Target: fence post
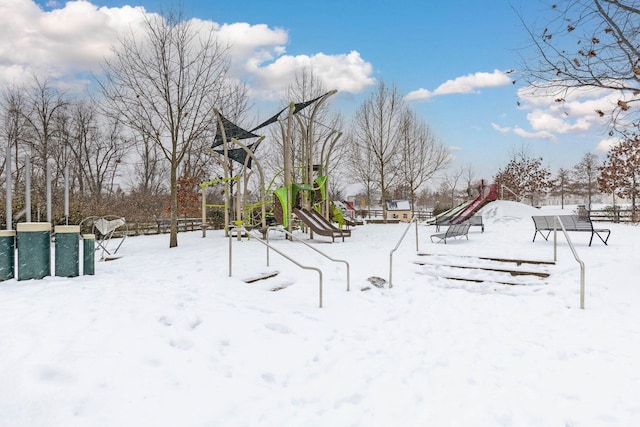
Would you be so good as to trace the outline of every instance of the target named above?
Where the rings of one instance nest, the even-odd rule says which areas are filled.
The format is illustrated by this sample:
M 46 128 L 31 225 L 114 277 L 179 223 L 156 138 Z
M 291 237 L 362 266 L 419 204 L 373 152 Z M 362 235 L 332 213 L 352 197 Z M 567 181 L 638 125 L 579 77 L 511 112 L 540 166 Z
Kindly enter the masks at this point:
M 95 234 L 82 234 L 83 244 L 83 275 L 95 275 Z
M 0 230 L 0 281 L 11 279 L 15 277 L 15 238 L 16 232 L 13 230 Z

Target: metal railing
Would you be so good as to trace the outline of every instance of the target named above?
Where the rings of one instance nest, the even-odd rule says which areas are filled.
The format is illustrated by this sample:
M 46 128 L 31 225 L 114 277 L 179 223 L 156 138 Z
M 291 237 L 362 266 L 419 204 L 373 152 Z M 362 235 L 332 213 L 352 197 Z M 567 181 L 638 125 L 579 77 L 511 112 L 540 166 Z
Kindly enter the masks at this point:
M 268 234 L 270 230 L 275 230 L 280 231 L 284 233 L 288 236 L 303 244 L 311 249 L 315 251 L 324 257 L 334 262 L 340 262 L 346 264 L 347 284 L 346 290 L 350 292 L 350 266 L 347 261 L 333 258 L 311 245 L 305 242 L 301 239 L 291 233 L 282 226 L 278 225 L 279 226 L 273 226 L 267 227 L 266 236 L 266 240 L 268 244 L 269 240 Z M 269 247 L 267 247 L 267 267 L 269 264 Z
M 584 310 L 585 290 L 585 266 L 583 261 L 579 257 L 566 229 L 563 224 L 560 218 L 556 215 L 554 218 L 554 262 L 557 262 L 557 224 L 559 223 L 562 230 L 575 259 L 579 263 L 580 267 L 580 308 Z
M 394 248 L 390 252 L 390 256 L 389 279 L 389 288 L 393 288 L 392 281 L 393 257 L 393 253 L 397 250 L 403 240 L 409 229 L 412 223 L 415 223 L 416 237 L 416 251 L 419 251 L 418 228 L 417 217 L 418 216 L 414 215 Z
M 269 243 L 254 235 L 249 233 L 243 226 L 238 227 L 232 227 L 230 230 L 235 228 L 237 233 L 246 232 L 250 236 L 254 238 L 255 240 L 271 249 L 299 267 L 306 270 L 313 270 L 318 272 L 319 276 L 319 307 L 322 308 L 323 306 L 323 290 L 322 271 L 318 268 L 304 265 L 295 260 L 276 248 L 269 244 Z M 229 278 L 232 274 L 232 243 L 233 237 L 231 231 L 228 236 L 229 242 Z

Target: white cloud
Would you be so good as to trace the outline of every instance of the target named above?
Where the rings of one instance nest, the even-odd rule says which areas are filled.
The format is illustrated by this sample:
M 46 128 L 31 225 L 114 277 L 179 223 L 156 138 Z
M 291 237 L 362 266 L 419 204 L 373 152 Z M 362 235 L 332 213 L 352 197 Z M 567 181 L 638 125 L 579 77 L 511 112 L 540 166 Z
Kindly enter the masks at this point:
M 0 81 L 15 83 L 21 83 L 30 78 L 31 74 L 42 75 L 59 79 L 81 72 L 94 71 L 107 53 L 118 32 L 128 28 L 130 24 L 141 22 L 143 9 L 126 6 L 122 8 L 100 8 L 86 1 L 70 1 L 62 8 L 44 12 L 31 0 L 4 0 L 0 5 L 0 28 L 3 28 L 3 36 L 0 40 Z M 22 69 L 21 73 L 15 72 Z
M 99 70 L 99 65 L 119 35 L 123 35 L 125 31 L 137 31 L 141 28 L 146 12 L 144 8 L 126 6 L 119 8 L 98 7 L 87 1 L 70 1 L 59 7 L 46 12 L 31 0 L 1 0 L 0 5 L 0 26 L 3 30 L 3 35 L 0 39 L 0 82 L 23 83 L 33 74 L 60 79 L 75 79 L 77 74 Z M 220 24 L 195 18 L 190 23 L 204 31 L 213 30 L 224 44 L 228 44 L 231 57 L 231 77 L 249 82 L 255 95 L 269 96 L 286 88 L 292 77 L 298 70 L 311 67 L 327 88 L 356 93 L 375 83 L 372 65 L 361 58 L 360 54 L 354 51 L 347 54 L 327 55 L 321 53 L 293 56 L 286 55 L 288 33 L 283 29 L 270 27 L 264 24 L 252 25 L 245 23 Z M 53 2 L 48 5 L 54 8 L 57 3 Z
M 492 127 L 497 131 L 503 134 L 508 134 L 513 133 L 523 138 L 530 139 L 544 139 L 554 141 L 558 140 L 552 133 L 545 131 L 530 132 L 518 126 L 510 127 L 502 127 L 492 122 Z
M 559 88 L 527 86 L 517 90 L 521 110 L 529 110 L 526 117 L 531 128 L 531 132 L 519 127 L 500 127 L 494 124 L 494 129 L 502 133 L 513 133 L 525 138 L 541 138 L 556 141 L 558 135 L 582 134 L 604 126 L 609 115 L 619 98 L 619 93 L 603 89 L 587 88 L 580 88 L 568 92 Z
M 600 140 L 596 147 L 596 150 L 601 152 L 608 153 L 612 147 L 613 147 L 621 142 L 622 141 L 618 138 L 606 138 L 608 139 L 604 139 Z
M 459 77 L 442 83 L 439 87 L 432 91 L 422 88 L 411 92 L 404 98 L 409 101 L 424 100 L 430 99 L 435 96 L 454 94 L 461 94 L 478 93 L 478 89 L 483 88 L 504 86 L 512 83 L 512 78 L 508 75 L 511 71 L 504 72 L 495 69 L 492 73 L 484 72 L 479 72 Z
M 315 76 L 321 79 L 327 89 L 335 89 L 341 92 L 357 93 L 376 83 L 371 76 L 373 66 L 362 59 L 358 52 L 353 51 L 348 54 L 338 55 L 327 55 L 320 53 L 311 56 L 303 55 L 293 56 L 283 55 L 272 62 L 255 69 L 256 80 L 254 83 L 255 89 L 266 94 L 285 90 L 298 70 L 306 69 L 312 69 Z
M 494 123 L 491 123 L 492 127 L 499 132 L 505 134 L 507 134 L 511 132 L 511 128 L 507 127 L 502 127 Z

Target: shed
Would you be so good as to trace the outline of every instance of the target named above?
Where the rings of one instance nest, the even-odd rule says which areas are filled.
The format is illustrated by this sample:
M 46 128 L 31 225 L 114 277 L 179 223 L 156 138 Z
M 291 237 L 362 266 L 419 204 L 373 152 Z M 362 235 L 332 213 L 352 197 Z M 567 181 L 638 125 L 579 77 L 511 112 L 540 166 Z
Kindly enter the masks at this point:
M 411 209 L 409 201 L 405 199 L 394 199 L 390 200 L 385 200 L 387 215 L 387 220 L 398 220 L 402 222 L 410 222 L 411 218 Z

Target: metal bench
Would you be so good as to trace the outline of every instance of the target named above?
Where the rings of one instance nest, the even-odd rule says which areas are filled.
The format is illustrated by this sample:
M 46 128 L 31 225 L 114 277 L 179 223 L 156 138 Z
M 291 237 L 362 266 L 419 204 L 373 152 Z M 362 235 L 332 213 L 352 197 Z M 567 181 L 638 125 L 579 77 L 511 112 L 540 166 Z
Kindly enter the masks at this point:
M 481 232 L 484 232 L 484 228 L 483 219 L 481 215 L 473 215 L 461 222 L 467 222 L 472 226 L 477 226 L 481 227 Z M 435 223 L 436 227 L 436 231 L 440 231 L 440 227 L 441 225 L 448 226 L 454 223 L 449 220 L 445 220 L 440 222 L 436 221 Z
M 609 229 L 597 229 L 593 227 L 593 223 L 589 216 L 579 215 L 557 215 L 566 231 L 585 232 L 591 232 L 591 237 L 588 245 L 591 246 L 594 235 L 597 235 L 602 242 L 606 245 L 611 232 Z M 554 229 L 554 225 L 556 216 L 550 215 L 552 216 L 532 216 L 535 228 L 533 240 L 535 243 L 535 239 L 538 233 L 546 240 L 548 240 L 550 234 Z M 558 224 L 556 228 L 561 228 Z M 606 235 L 603 239 L 603 236 L 606 232 Z
M 468 234 L 471 223 L 466 222 L 459 224 L 454 224 L 450 225 L 445 232 L 433 234 L 430 236 L 432 243 L 434 237 L 442 241 L 446 244 L 447 239 L 453 238 L 457 238 L 466 237 L 468 241 Z

